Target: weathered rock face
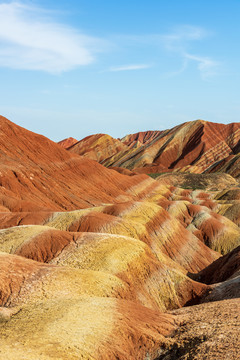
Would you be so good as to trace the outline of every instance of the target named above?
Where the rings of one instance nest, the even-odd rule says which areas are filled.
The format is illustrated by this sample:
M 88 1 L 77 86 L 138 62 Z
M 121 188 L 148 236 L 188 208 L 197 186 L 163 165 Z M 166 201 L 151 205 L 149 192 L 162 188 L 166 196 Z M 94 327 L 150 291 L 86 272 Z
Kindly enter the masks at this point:
M 128 145 L 130 148 L 134 147 L 138 147 L 144 145 L 146 145 L 150 143 L 157 138 L 164 132 L 162 131 L 147 131 L 145 132 L 141 132 L 133 134 L 127 135 L 123 138 L 121 140 L 124 144 Z
M 128 150 L 128 147 L 121 142 L 120 140 L 112 138 L 111 136 L 103 134 L 92 135 L 87 137 L 68 148 L 69 151 L 75 153 L 97 161 L 100 163 L 104 162 L 106 159 L 111 158 L 118 154 L 120 152 Z
M 218 162 L 213 164 L 210 168 L 208 168 L 206 172 L 210 173 L 217 172 L 226 173 L 236 178 L 239 178 L 240 176 L 240 157 L 239 153 L 235 155 L 230 155 L 227 157 Z
M 197 120 L 182 124 L 171 129 L 163 131 L 149 131 L 128 135 L 121 139 L 121 141 L 102 134 L 94 135 L 84 139 L 69 149 L 70 150 L 95 160 L 108 167 L 120 167 L 136 171 L 139 173 L 157 173 L 178 171 L 196 173 L 211 172 L 221 170 L 235 176 L 239 176 L 238 155 L 236 155 L 240 149 L 240 123 L 234 123 L 226 125 L 208 122 L 201 120 Z
M 200 281 L 204 283 L 209 284 L 219 283 L 231 278 L 237 277 L 240 272 L 240 245 L 233 250 L 227 254 L 221 257 L 205 268 L 197 274 L 196 278 Z
M 180 171 L 187 171 L 201 173 L 209 168 L 214 164 L 227 157 L 238 152 L 240 135 L 240 124 L 236 123 L 225 125 L 197 120 L 176 127 L 170 130 L 165 131 L 160 134 L 143 148 L 141 152 L 132 157 L 133 168 L 130 164 L 130 169 L 140 168 L 144 166 L 151 169 L 145 169 L 151 172 L 160 172 L 164 170 L 170 170 L 183 169 Z M 121 166 L 125 167 L 129 163 L 124 162 Z M 146 163 L 140 164 L 145 161 Z
M 67 149 L 74 145 L 74 144 L 78 142 L 79 141 L 71 137 L 70 137 L 68 138 L 67 138 L 63 140 L 58 142 L 59 145 L 64 148 Z
M 170 176 L 162 175 L 155 180 L 145 175 L 137 175 L 133 172 L 122 168 L 108 169 L 92 160 L 79 156 L 78 151 L 88 144 L 94 148 L 88 154 L 99 159 L 104 154 L 118 156 L 122 146 L 133 151 L 152 144 L 162 133 L 149 132 L 125 138 L 126 144 L 110 139 L 106 153 L 100 151 L 102 140 L 106 141 L 106 136 L 89 137 L 74 145 L 76 153 L 72 153 L 47 139 L 17 126 L 4 118 L 0 118 L 0 154 L 2 158 L 0 165 L 0 269 L 0 359 L 11 359 L 43 360 L 58 359 L 129 360 L 156 359 L 164 355 L 163 348 L 174 352 L 174 333 L 178 328 L 185 310 L 175 310 L 181 307 L 196 304 L 206 320 L 208 309 L 219 309 L 214 301 L 239 297 L 239 290 L 240 200 L 238 182 L 229 175 L 175 174 Z M 194 326 L 194 309 L 190 317 L 186 317 L 187 324 Z M 211 332 L 211 321 L 207 325 Z
M 4 118 L 0 116 L 0 155 L 3 160 L 1 165 L 0 184 L 0 209 L 5 212 L 14 211 L 28 211 L 32 212 L 42 210 L 70 210 L 87 207 L 103 203 L 116 202 L 132 198 L 131 194 L 125 191 L 145 181 L 147 177 L 128 177 L 106 169 L 95 162 L 66 151 L 53 142 L 42 136 L 35 134 L 16 125 Z

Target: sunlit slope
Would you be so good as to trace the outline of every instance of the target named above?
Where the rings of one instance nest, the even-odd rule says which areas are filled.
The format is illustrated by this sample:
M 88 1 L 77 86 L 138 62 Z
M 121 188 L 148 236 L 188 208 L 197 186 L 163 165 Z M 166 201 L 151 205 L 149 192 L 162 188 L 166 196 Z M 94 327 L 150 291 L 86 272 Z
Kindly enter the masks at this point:
M 30 212 L 52 210 L 72 210 L 97 205 L 103 202 L 108 203 L 116 202 L 126 200 L 132 198 L 130 192 L 126 195 L 126 191 L 140 183 L 145 181 L 145 177 L 130 177 L 122 175 L 114 171 L 109 170 L 90 160 L 71 153 L 62 148 L 57 144 L 42 136 L 26 130 L 14 124 L 5 118 L 0 117 L 0 155 L 2 159 L 0 166 L 0 210 L 3 212 L 29 211 Z
M 0 334 L 1 340 L 0 359 L 29 359 L 137 360 L 157 358 L 175 341 L 173 337 L 182 321 L 177 309 L 197 304 L 206 318 L 208 307 L 203 302 L 225 301 L 239 297 L 240 193 L 239 182 L 228 174 L 182 174 L 162 175 L 155 180 L 146 175 L 138 175 L 126 169 L 109 170 L 96 162 L 78 154 L 73 154 L 47 139 L 17 126 L 1 117 L 1 133 L 0 151 L 3 160 L 0 165 L 1 178 L 0 197 Z M 107 136 L 88 137 L 85 141 L 95 145 L 88 153 L 102 163 L 104 156 L 119 157 L 127 148 L 134 154 L 152 145 L 167 134 L 163 132 L 148 132 L 126 137 L 123 142 L 110 139 L 105 153 L 101 149 Z M 188 133 L 183 125 L 175 129 L 186 137 Z M 206 325 L 206 329 L 215 331 L 213 320 Z M 195 134 L 194 129 L 204 122 L 193 122 L 191 130 Z M 193 319 L 186 318 L 188 323 L 198 318 L 195 314 Z M 222 306 L 212 306 L 215 312 Z M 173 143 L 181 138 L 177 136 Z
M 6 353 L 9 359 L 93 359 L 111 359 L 115 358 L 126 359 L 140 359 L 148 353 L 154 356 L 159 346 L 165 342 L 165 336 L 170 335 L 174 327 L 174 320 L 172 316 L 161 313 L 142 306 L 135 302 L 119 299 L 118 290 L 123 288 L 121 281 L 114 277 L 104 273 L 45 265 L 19 256 L 0 253 L 1 268 L 0 281 L 1 292 L 0 325 L 1 342 L 0 359 L 6 359 Z
M 74 144 L 68 148 L 69 151 L 97 161 L 100 163 L 104 162 L 105 160 L 114 156 L 120 152 L 128 150 L 128 147 L 119 140 L 115 139 L 108 135 L 104 134 L 95 134 L 97 135 L 92 135 L 85 138 Z
M 95 160 L 108 167 L 120 167 L 136 171 L 140 173 L 159 173 L 163 172 L 176 171 L 196 173 L 210 172 L 221 168 L 223 172 L 227 172 L 235 176 L 237 175 L 237 170 L 234 164 L 239 158 L 232 157 L 239 152 L 240 128 L 240 123 L 234 123 L 226 125 L 199 120 L 185 123 L 164 131 L 149 131 L 132 134 L 125 136 L 121 141 L 114 139 L 107 135 L 99 134 L 90 136 L 69 148 L 69 151 L 75 152 Z M 231 164 L 231 170 L 227 169 Z

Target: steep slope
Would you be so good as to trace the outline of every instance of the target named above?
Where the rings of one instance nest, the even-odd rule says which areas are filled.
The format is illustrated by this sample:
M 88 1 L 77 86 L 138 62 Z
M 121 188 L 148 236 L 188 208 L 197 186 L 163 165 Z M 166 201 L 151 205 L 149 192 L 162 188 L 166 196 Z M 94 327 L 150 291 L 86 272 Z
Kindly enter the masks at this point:
M 67 138 L 58 142 L 58 144 L 62 147 L 66 149 L 72 146 L 79 141 L 71 137 L 70 137 L 68 138 Z
M 127 135 L 121 139 L 122 142 L 127 145 L 131 148 L 134 147 L 138 147 L 142 145 L 150 143 L 162 133 L 162 131 L 148 131 L 144 132 L 140 132 L 133 134 Z
M 215 163 L 209 168 L 206 171 L 206 173 L 210 173 L 217 172 L 230 174 L 232 176 L 236 178 L 239 178 L 240 176 L 240 155 L 239 153 L 235 155 L 230 155 L 223 159 Z
M 0 117 L 0 154 L 2 161 L 0 168 L 0 205 L 1 211 L 20 211 L 55 210 L 74 209 L 87 207 L 105 202 L 110 203 L 132 198 L 130 192 L 127 195 L 125 191 L 145 181 L 147 177 L 128 177 L 107 169 L 96 163 L 90 160 L 71 153 L 67 151 L 45 137 L 35 134 L 20 127 L 12 123 L 5 118 Z
M 230 278 L 234 278 L 240 271 L 240 245 L 233 250 L 227 254 L 221 257 L 205 268 L 196 275 L 195 279 L 204 283 L 211 284 L 222 282 Z
M 98 145 L 96 142 L 95 135 L 82 140 L 82 144 L 78 152 L 82 155 L 92 158 L 100 162 L 107 167 L 120 167 L 136 171 L 139 173 L 156 173 L 174 171 L 190 172 L 195 173 L 211 172 L 222 168 L 231 175 L 238 176 L 238 169 L 234 164 L 239 159 L 233 156 L 240 150 L 240 123 L 233 123 L 227 125 L 209 122 L 201 120 L 197 120 L 182 124 L 171 129 L 163 131 L 147 131 L 128 135 L 121 139 L 122 144 L 126 146 L 121 148 L 119 141 L 118 148 L 115 152 L 116 146 L 111 144 L 111 151 L 109 151 L 109 140 L 107 135 L 97 135 Z M 71 152 L 75 146 L 77 151 L 76 144 L 71 148 Z M 119 140 L 114 139 L 114 143 Z
M 192 356 L 192 344 L 199 345 L 200 354 L 207 348 L 209 332 L 223 335 L 218 329 L 218 321 L 211 314 L 226 317 L 235 329 L 226 327 L 226 332 L 234 338 L 239 331 L 237 320 L 215 301 L 239 297 L 240 195 L 239 183 L 229 175 L 215 174 L 201 175 L 197 174 L 162 176 L 155 180 L 146 175 L 138 175 L 123 168 L 107 169 L 95 161 L 68 151 L 47 139 L 17 126 L 4 118 L 0 118 L 0 153 L 2 160 L 0 167 L 0 200 L 2 205 L 0 215 L 0 334 L 1 340 L 0 359 L 28 360 L 75 359 L 92 360 L 153 360 L 174 354 L 176 347 L 181 350 L 181 333 L 183 316 L 185 341 Z M 88 155 L 102 160 L 106 155 L 116 159 L 127 150 L 127 155 L 139 153 L 159 140 L 164 133 L 150 132 L 127 138 L 125 144 L 104 135 L 90 137 L 74 145 L 83 149 L 88 143 Z M 202 315 L 204 328 L 202 341 L 200 345 L 191 329 L 199 328 L 199 316 L 195 309 Z M 226 351 L 220 349 L 213 352 L 220 359 L 227 358 Z M 230 342 L 229 349 L 237 356 L 237 346 Z M 237 309 L 235 302 L 228 302 L 230 308 Z M 101 145 L 109 141 L 105 154 Z M 188 306 L 200 303 L 196 309 Z M 184 310 L 175 310 L 184 305 Z
M 235 123 L 227 125 L 207 122 L 201 120 L 197 120 L 184 124 L 163 132 L 139 152 L 131 155 L 131 159 L 123 162 L 121 166 L 133 169 L 140 168 L 143 166 L 148 167 L 148 172 L 156 172 L 163 169 L 169 170 L 182 169 L 190 165 L 195 168 L 193 172 L 202 172 L 218 161 L 238 151 L 240 134 L 240 123 Z M 114 164 L 116 167 L 120 164 Z
M 128 150 L 128 147 L 121 142 L 120 140 L 112 138 L 111 136 L 104 134 L 97 134 L 89 136 L 74 144 L 68 148 L 69 151 L 77 154 L 85 156 L 90 159 L 98 161 L 100 163 L 111 157 L 112 157 L 120 152 Z

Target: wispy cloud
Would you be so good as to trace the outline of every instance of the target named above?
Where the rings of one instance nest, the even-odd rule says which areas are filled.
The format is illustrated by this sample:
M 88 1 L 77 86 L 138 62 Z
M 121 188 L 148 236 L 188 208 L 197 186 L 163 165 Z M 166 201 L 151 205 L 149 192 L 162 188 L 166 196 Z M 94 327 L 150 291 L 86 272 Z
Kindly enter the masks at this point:
M 88 36 L 69 26 L 67 26 L 54 20 L 54 12 L 19 1 L 17 2 L 0 3 L 0 67 L 6 67 L 14 69 L 37 70 L 53 73 L 58 73 L 71 70 L 81 66 L 88 65 L 96 61 L 96 53 L 114 45 L 109 41 L 95 37 Z M 210 35 L 205 30 L 199 27 L 191 26 L 181 26 L 166 34 L 154 34 L 140 36 L 116 37 L 112 39 L 116 47 L 120 43 L 120 47 L 125 47 L 131 43 L 134 52 L 134 45 L 146 48 L 153 45 L 156 49 L 160 47 L 168 53 L 174 53 L 182 62 L 180 69 L 171 73 L 170 76 L 175 76 L 187 70 L 191 62 L 196 64 L 196 67 L 204 79 L 214 74 L 218 63 L 210 57 L 203 54 L 196 54 L 192 49 L 191 45 L 195 42 L 201 40 Z M 143 63 L 137 64 L 129 64 L 110 67 L 107 71 L 113 72 L 141 70 L 150 68 L 154 65 L 145 62 L 144 58 L 142 58 Z
M 26 5 L 20 2 L 12 2 L 10 3 L 4 3 L 0 4 L 0 66 L 17 69 L 40 70 L 52 73 L 57 73 L 70 70 L 79 66 L 87 65 L 93 62 L 95 50 L 100 47 L 101 40 L 81 34 L 72 28 L 56 22 L 51 19 L 51 13 L 46 16 L 46 10 Z
M 186 53 L 184 56 L 185 56 L 185 58 L 196 62 L 197 63 L 197 67 L 201 73 L 203 78 L 207 78 L 215 74 L 215 71 L 219 64 L 219 63 L 215 61 L 210 58 L 201 56 L 198 56 Z
M 208 36 L 208 34 L 206 30 L 202 28 L 194 26 L 184 25 L 186 26 L 182 26 L 176 27 L 173 31 L 168 34 L 167 34 L 160 36 L 160 39 L 167 49 L 177 51 L 181 50 L 186 47 L 189 42 L 200 40 Z
M 178 28 L 172 33 L 162 36 L 161 39 L 165 47 L 168 51 L 176 53 L 182 60 L 182 65 L 179 71 L 171 73 L 171 76 L 179 74 L 183 72 L 187 69 L 190 62 L 195 62 L 200 73 L 203 79 L 206 79 L 211 76 L 216 74 L 216 69 L 219 65 L 219 63 L 208 56 L 198 55 L 191 53 L 188 49 L 191 44 L 196 41 L 201 40 L 209 35 L 207 31 L 201 28 L 192 26 L 184 26 L 179 28 Z
M 176 76 L 188 70 L 191 63 L 195 63 L 197 69 L 204 80 L 215 74 L 220 63 L 205 54 L 196 54 L 193 49 L 198 41 L 203 45 L 205 40 L 212 36 L 212 33 L 203 28 L 196 26 L 184 25 L 176 27 L 167 33 L 163 34 L 151 34 L 136 36 L 132 35 L 119 37 L 118 41 L 122 42 L 122 47 L 125 44 L 132 47 L 148 47 L 165 50 L 163 56 L 167 54 L 173 54 L 175 58 L 182 62 L 178 69 L 165 73 L 166 76 Z
M 146 69 L 152 67 L 152 65 L 148 64 L 130 64 L 132 65 L 127 65 L 112 67 L 108 70 L 112 72 L 126 71 L 139 70 Z

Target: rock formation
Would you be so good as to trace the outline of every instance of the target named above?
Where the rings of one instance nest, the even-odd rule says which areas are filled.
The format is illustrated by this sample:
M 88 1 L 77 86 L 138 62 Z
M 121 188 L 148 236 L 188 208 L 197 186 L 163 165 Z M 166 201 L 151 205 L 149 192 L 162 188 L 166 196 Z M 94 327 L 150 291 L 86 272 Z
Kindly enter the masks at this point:
M 179 149 L 191 149 L 189 142 L 182 138 L 187 126 L 197 144 L 196 149 L 186 153 L 186 159 L 198 158 L 203 139 L 207 145 L 206 123 L 194 122 L 191 127 L 185 124 L 168 132 L 148 132 L 126 137 L 121 141 L 102 135 L 91 136 L 70 146 L 69 152 L 65 149 L 67 141 L 60 146 L 46 138 L 28 131 L 0 116 L 0 202 L 1 206 L 0 219 L 0 334 L 1 338 L 0 359 L 40 359 L 130 360 L 183 358 L 190 355 L 192 359 L 203 358 L 204 352 L 209 351 L 209 359 L 233 359 L 238 356 L 240 263 L 239 258 L 240 234 L 240 190 L 238 180 L 227 174 L 190 174 L 176 173 L 158 176 L 155 180 L 145 174 L 140 174 L 122 167 L 107 168 L 97 163 L 116 158 L 123 152 L 126 162 L 130 161 L 130 151 L 133 156 L 133 164 L 140 164 L 141 152 L 156 146 L 161 139 L 171 139 L 174 150 L 172 156 L 169 147 L 164 164 L 172 163 L 172 158 L 178 159 L 176 166 L 185 166 L 185 159 L 176 156 L 181 153 Z M 235 124 L 228 127 L 219 128 L 219 138 L 226 142 L 230 132 L 234 134 L 228 142 L 229 149 L 236 151 L 236 133 L 239 125 Z M 227 320 L 223 332 L 219 325 L 223 319 Z M 226 347 L 219 344 L 224 336 Z M 217 139 L 213 145 L 218 148 Z M 107 144 L 104 150 L 101 144 Z
M 59 145 L 64 148 L 67 149 L 74 145 L 74 144 L 78 142 L 79 141 L 71 137 L 70 137 L 68 138 L 67 138 L 63 140 L 58 142 Z
M 213 172 L 219 171 L 227 173 L 233 176 L 239 176 L 239 168 L 238 164 L 240 145 L 240 123 L 234 123 L 226 125 L 208 122 L 201 120 L 197 120 L 182 124 L 171 129 L 162 131 L 147 131 L 128 135 L 121 139 L 121 141 L 112 138 L 107 135 L 100 134 L 91 136 L 80 141 L 80 149 L 76 144 L 69 148 L 69 150 L 92 159 L 96 160 L 107 167 L 120 167 L 140 173 L 150 174 L 151 173 L 174 172 L 178 171 L 194 173 Z M 114 145 L 114 149 L 118 143 L 118 151 L 113 150 L 109 151 L 109 143 Z

